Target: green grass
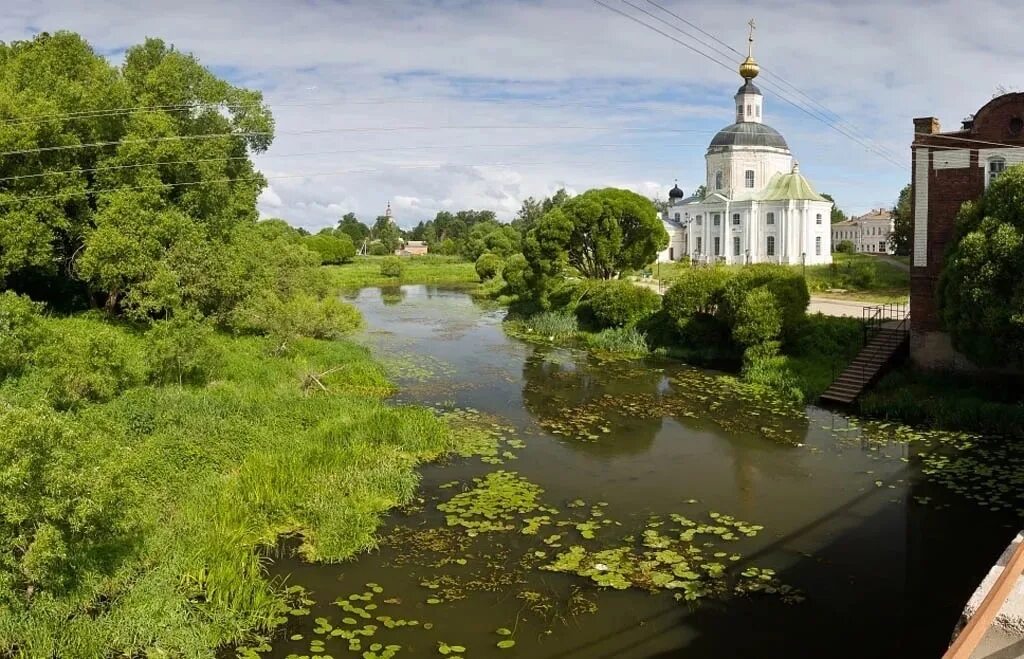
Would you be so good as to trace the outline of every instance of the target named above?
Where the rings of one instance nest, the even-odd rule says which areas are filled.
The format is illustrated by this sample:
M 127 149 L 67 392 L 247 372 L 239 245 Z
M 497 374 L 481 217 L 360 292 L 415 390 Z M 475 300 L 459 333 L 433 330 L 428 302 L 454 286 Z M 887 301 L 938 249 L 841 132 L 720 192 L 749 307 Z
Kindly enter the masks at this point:
M 212 657 L 218 645 L 246 639 L 251 630 L 272 628 L 286 610 L 281 585 L 266 580 L 259 549 L 273 545 L 282 532 L 301 535 L 301 552 L 311 560 L 340 561 L 375 546 L 374 532 L 384 511 L 410 500 L 417 486 L 416 465 L 451 450 L 454 441 L 448 428 L 428 409 L 388 406 L 384 399 L 393 389 L 366 349 L 346 341 L 298 340 L 288 357 L 271 356 L 266 338 L 214 336 L 220 358 L 207 384 L 199 386 L 151 386 L 133 382 L 104 402 L 85 402 L 57 415 L 97 482 L 118 484 L 115 498 L 125 502 L 124 523 L 131 528 L 110 568 L 89 571 L 67 591 L 0 592 L 0 655 L 43 657 L 160 656 Z M 46 367 L 36 365 L 0 383 L 0 414 L 16 405 L 35 410 L 53 379 Z M 114 325 L 96 316 L 45 320 L 49 335 L 88 333 L 116 334 L 119 342 L 142 352 L 144 338 L 129 327 Z M 0 441 L 16 441 L 2 429 Z M 0 580 L 0 589 L 13 582 Z
M 871 255 L 833 253 L 833 264 L 807 266 L 804 272 L 811 295 L 844 299 L 882 302 L 905 301 L 909 296 L 909 272 L 892 263 Z M 691 266 L 678 263 L 662 263 L 651 266 L 653 276 L 669 284 L 678 277 L 681 270 Z M 737 269 L 743 266 L 724 266 Z M 802 266 L 791 266 L 797 270 Z
M 859 406 L 863 414 L 878 418 L 897 419 L 906 423 L 939 429 L 967 431 L 1018 438 L 1024 437 L 1024 397 L 1020 392 L 1019 384 L 976 381 L 962 375 L 950 375 L 916 372 L 907 368 L 893 372 L 881 380 L 874 389 L 860 399 Z
M 455 257 L 432 255 L 411 257 L 402 257 L 403 272 L 400 277 L 386 277 L 381 274 L 381 262 L 387 257 L 358 256 L 349 264 L 325 267 L 332 285 L 344 290 L 355 290 L 368 286 L 384 286 L 402 284 L 429 284 L 444 285 L 475 284 L 480 282 L 473 263 L 461 260 Z

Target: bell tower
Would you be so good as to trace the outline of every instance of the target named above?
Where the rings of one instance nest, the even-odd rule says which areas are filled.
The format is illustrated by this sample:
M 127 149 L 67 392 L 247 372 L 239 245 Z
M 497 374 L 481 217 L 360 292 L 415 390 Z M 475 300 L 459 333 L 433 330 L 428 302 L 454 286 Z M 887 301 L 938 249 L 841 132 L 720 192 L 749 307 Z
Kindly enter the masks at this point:
M 761 123 L 762 117 L 763 97 L 759 89 L 752 81 L 759 73 L 759 66 L 752 54 L 754 39 L 754 32 L 757 26 L 752 18 L 749 22 L 748 45 L 748 54 L 739 67 L 739 73 L 744 80 L 744 84 L 738 91 L 735 97 L 736 105 L 736 123 L 742 123 L 746 122 Z

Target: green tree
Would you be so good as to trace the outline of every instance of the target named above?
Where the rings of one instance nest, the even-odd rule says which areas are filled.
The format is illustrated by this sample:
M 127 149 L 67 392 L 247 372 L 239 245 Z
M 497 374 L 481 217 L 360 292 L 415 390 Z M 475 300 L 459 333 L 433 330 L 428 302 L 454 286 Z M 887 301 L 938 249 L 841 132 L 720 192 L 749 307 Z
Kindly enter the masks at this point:
M 848 216 L 840 209 L 831 195 L 822 192 L 820 196 L 821 196 L 829 201 L 833 204 L 831 212 L 831 223 L 835 223 L 844 221 L 848 219 Z
M 707 187 L 705 184 L 701 184 L 694 190 L 693 195 L 699 199 L 704 199 L 707 195 Z
M 615 278 L 622 270 L 642 268 L 654 260 L 658 252 L 668 245 L 668 236 L 650 200 L 630 191 L 607 188 L 587 192 L 571 199 L 545 215 L 534 229 L 536 240 L 545 243 L 542 250 L 531 250 L 534 255 L 544 253 L 543 259 L 552 265 L 561 259 L 549 257 L 559 252 L 564 253 L 564 261 L 586 277 L 598 279 Z M 539 232 L 546 225 L 552 225 L 552 231 Z M 527 259 L 531 259 L 531 253 L 526 253 Z
M 543 216 L 544 212 L 542 202 L 538 202 L 535 198 L 529 197 L 523 201 L 520 209 L 512 222 L 512 226 L 524 234 Z
M 891 244 L 897 255 L 906 256 L 910 254 L 912 244 L 911 185 L 907 184 L 900 192 L 896 204 L 892 210 L 894 228 L 890 240 Z
M 965 203 L 957 216 L 956 234 L 946 256 L 939 284 L 939 302 L 943 320 L 956 348 L 981 365 L 1024 367 L 1024 278 L 1019 273 L 1024 254 L 1024 164 L 1006 169 L 989 187 L 979 201 Z
M 382 244 L 388 253 L 394 253 L 401 245 L 402 241 L 401 234 L 399 229 L 392 219 L 386 216 L 379 216 L 375 222 L 371 232 L 372 238 Z
M 322 233 L 305 238 L 305 245 L 319 255 L 323 264 L 335 265 L 350 262 L 356 254 L 356 248 L 348 234 L 341 232 L 335 233 L 332 229 L 327 229 L 327 233 Z
M 41 317 L 41 305 L 32 301 L 28 298 L 9 291 L 2 291 L 0 295 L 0 379 L 11 373 L 17 372 L 28 363 L 32 352 L 41 341 L 43 337 Z
M 775 296 L 765 285 L 746 292 L 736 312 L 735 322 L 732 328 L 733 339 L 742 346 L 747 347 L 765 344 L 778 338 L 782 330 L 782 314 L 776 302 Z
M 354 213 L 349 212 L 344 215 L 337 225 L 337 231 L 348 235 L 355 246 L 360 246 L 370 233 L 370 229 L 366 225 L 359 221 Z

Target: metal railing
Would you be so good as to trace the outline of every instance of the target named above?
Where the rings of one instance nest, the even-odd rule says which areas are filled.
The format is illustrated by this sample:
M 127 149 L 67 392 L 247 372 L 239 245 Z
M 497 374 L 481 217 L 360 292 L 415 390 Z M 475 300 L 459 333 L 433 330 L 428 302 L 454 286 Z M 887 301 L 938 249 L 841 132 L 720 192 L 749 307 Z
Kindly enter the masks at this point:
M 862 308 L 863 342 L 865 347 L 872 337 L 889 321 L 898 321 L 897 330 L 907 331 L 907 322 L 910 316 L 910 311 L 908 303 L 887 303 L 882 305 L 866 306 Z

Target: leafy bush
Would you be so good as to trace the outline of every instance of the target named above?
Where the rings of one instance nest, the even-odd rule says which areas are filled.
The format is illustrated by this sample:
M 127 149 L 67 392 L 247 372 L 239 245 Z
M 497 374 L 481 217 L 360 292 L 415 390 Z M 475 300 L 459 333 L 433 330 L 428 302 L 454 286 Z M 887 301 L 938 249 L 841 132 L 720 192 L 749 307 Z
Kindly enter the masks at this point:
M 773 295 L 781 317 L 782 324 L 781 331 L 785 339 L 792 339 L 795 328 L 805 316 L 810 297 L 804 277 L 795 269 L 783 266 L 768 264 L 757 264 L 744 267 L 736 272 L 724 285 L 720 314 L 723 321 L 730 326 L 734 326 L 736 322 L 736 314 L 745 301 L 747 292 L 763 286 Z
M 387 277 L 401 277 L 404 268 L 401 259 L 396 256 L 389 256 L 382 259 L 380 266 L 380 274 Z
M 855 247 L 853 242 L 849 240 L 843 240 L 838 243 L 835 250 L 836 252 L 843 253 L 851 254 L 855 252 Z
M 480 281 L 486 281 L 494 278 L 501 274 L 501 269 L 505 262 L 501 257 L 496 254 L 489 252 L 484 252 L 476 261 L 476 275 L 480 277 Z
M 775 297 L 767 287 L 762 286 L 747 292 L 736 314 L 735 324 L 732 329 L 733 340 L 746 347 L 762 345 L 776 340 L 782 329 L 782 314 L 778 307 Z
M 370 245 L 368 249 L 368 253 L 372 256 L 385 256 L 391 254 L 391 253 L 386 246 L 379 242 L 375 242 Z
M 631 327 L 642 321 L 657 311 L 661 306 L 661 297 L 650 289 L 636 285 L 628 281 L 616 280 L 616 281 L 591 282 L 585 303 L 580 308 L 581 314 L 593 321 L 594 325 L 599 329 L 610 328 Z
M 877 280 L 877 271 L 875 263 L 861 262 L 853 265 L 847 275 L 847 281 L 850 288 L 864 289 L 864 290 L 872 288 L 875 284 Z
M 356 251 L 353 241 L 346 233 L 333 234 L 329 233 L 323 233 L 306 237 L 305 245 L 319 255 L 322 263 L 332 265 L 348 263 L 354 258 Z
M 762 386 L 797 402 L 802 402 L 804 398 L 804 393 L 797 378 L 789 368 L 789 359 L 778 352 L 780 344 L 774 340 L 749 346 L 744 352 L 743 367 L 742 373 L 744 381 L 755 385 Z
M 54 594 L 71 587 L 87 573 L 106 571 L 114 558 L 130 543 L 125 536 L 127 499 L 125 491 L 113 477 L 90 456 L 84 456 L 76 450 L 77 431 L 60 415 L 48 410 L 13 408 L 0 404 L 0 610 L 46 592 Z
M 9 291 L 5 291 L 0 294 L 0 378 L 8 374 L 17 372 L 26 365 L 29 355 L 41 341 L 43 337 L 43 331 L 40 313 L 43 306 L 26 298 Z
M 320 299 L 314 296 L 302 294 L 283 300 L 271 293 L 266 293 L 255 303 L 241 308 L 235 320 L 235 326 L 245 332 L 269 335 L 276 353 L 288 352 L 299 337 L 324 339 L 334 339 L 358 329 L 362 323 L 362 316 L 355 307 L 334 298 Z
M 48 379 L 47 392 L 52 405 L 61 409 L 71 408 L 88 401 L 107 401 L 127 388 L 141 384 L 145 380 L 147 371 L 144 350 L 138 338 L 112 326 L 82 318 L 63 321 L 60 333 L 51 333 L 46 340 L 37 350 L 33 358 L 36 364 L 44 369 Z
M 686 268 L 681 270 L 676 280 L 664 294 L 663 307 L 681 330 L 685 329 L 697 317 L 713 317 L 717 314 L 725 292 L 725 286 L 731 276 L 730 272 L 724 268 L 710 267 L 706 268 Z
M 517 295 L 523 295 L 528 291 L 527 274 L 529 270 L 529 266 L 525 257 L 520 252 L 510 257 L 505 263 L 501 275 L 504 280 L 507 284 L 510 292 Z
M 216 363 L 218 355 L 212 344 L 213 329 L 209 324 L 182 313 L 167 320 L 157 321 L 145 335 L 151 379 L 159 383 L 204 383 Z
M 646 355 L 649 351 L 648 342 L 645 334 L 634 327 L 609 328 L 587 337 L 587 342 L 590 348 L 611 353 L 634 355 Z

